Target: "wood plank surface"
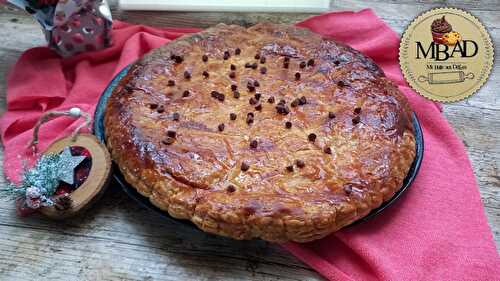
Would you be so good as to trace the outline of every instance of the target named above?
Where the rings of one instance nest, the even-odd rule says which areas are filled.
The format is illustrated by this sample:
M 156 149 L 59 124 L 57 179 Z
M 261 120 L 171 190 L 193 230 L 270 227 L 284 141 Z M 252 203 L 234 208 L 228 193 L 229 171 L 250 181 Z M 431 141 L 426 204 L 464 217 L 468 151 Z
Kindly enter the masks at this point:
M 206 234 L 200 231 L 171 223 L 141 207 L 113 186 L 106 193 L 101 201 L 89 212 L 69 222 L 53 222 L 38 216 L 23 219 L 17 218 L 11 201 L 0 200 L 0 280 L 239 280 L 323 280 L 318 274 L 276 245 L 261 241 L 235 241 Z M 500 99 L 498 93 L 500 86 L 500 68 L 496 59 L 494 69 L 487 84 L 475 95 L 468 100 L 444 106 L 444 114 L 466 146 L 477 178 L 486 213 L 496 241 L 500 246 Z M 500 54 L 500 6 L 498 0 L 476 1 L 395 1 L 391 0 L 349 1 L 332 1 L 331 10 L 358 10 L 369 6 L 398 33 L 419 13 L 436 6 L 451 5 L 467 9 L 480 18 L 487 27 L 494 41 L 496 53 Z M 204 28 L 221 22 L 248 25 L 261 21 L 291 23 L 307 18 L 310 14 L 206 13 L 172 12 L 140 12 L 120 11 L 116 9 L 116 1 L 111 1 L 113 16 L 117 19 L 156 26 L 199 27 Z M 0 114 L 5 111 L 6 82 L 5 75 L 25 49 L 45 44 L 43 35 L 35 21 L 21 11 L 1 6 L 0 11 L 0 82 Z

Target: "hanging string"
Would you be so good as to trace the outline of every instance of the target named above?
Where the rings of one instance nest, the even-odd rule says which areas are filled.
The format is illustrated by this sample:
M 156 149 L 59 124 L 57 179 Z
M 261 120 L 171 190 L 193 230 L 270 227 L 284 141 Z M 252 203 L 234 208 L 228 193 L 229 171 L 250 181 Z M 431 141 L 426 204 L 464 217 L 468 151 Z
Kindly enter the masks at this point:
M 28 147 L 33 147 L 34 150 L 36 150 L 36 146 L 38 143 L 38 135 L 41 125 L 45 123 L 51 119 L 55 117 L 64 116 L 72 117 L 77 119 L 81 117 L 85 117 L 85 122 L 76 127 L 72 134 L 72 141 L 75 141 L 78 134 L 81 129 L 85 127 L 89 127 L 91 123 L 91 117 L 89 113 L 82 111 L 80 108 L 74 107 L 66 111 L 49 111 L 44 113 L 41 117 L 36 124 L 34 128 L 32 141 L 29 143 Z

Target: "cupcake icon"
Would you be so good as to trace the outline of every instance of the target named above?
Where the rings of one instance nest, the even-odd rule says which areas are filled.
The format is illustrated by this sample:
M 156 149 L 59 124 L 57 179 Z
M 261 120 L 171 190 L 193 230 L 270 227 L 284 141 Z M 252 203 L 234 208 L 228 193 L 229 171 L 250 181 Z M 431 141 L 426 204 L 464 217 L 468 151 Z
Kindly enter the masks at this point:
M 457 31 L 453 31 L 452 25 L 445 19 L 445 16 L 442 17 L 434 20 L 431 25 L 431 29 L 432 37 L 434 42 L 439 44 L 454 45 L 458 43 L 461 39 L 461 35 Z
M 431 29 L 433 40 L 436 43 L 441 44 L 445 44 L 443 36 L 448 33 L 452 31 L 452 27 L 451 24 L 446 21 L 445 16 L 441 16 L 443 17 L 434 20 L 431 25 Z

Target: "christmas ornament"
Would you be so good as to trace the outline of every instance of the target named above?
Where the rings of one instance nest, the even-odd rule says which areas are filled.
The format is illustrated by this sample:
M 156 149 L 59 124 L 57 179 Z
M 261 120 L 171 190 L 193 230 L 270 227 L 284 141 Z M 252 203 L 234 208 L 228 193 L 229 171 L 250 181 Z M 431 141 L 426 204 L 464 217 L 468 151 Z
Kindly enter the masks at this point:
M 12 4 L 30 13 L 41 25 L 46 37 L 49 47 L 58 52 L 61 56 L 66 57 L 87 51 L 93 51 L 103 49 L 111 45 L 111 34 L 112 20 L 110 10 L 106 0 L 66 0 L 62 1 L 52 0 L 7 0 Z
M 42 156 L 32 169 L 27 170 L 24 174 L 22 181 L 20 185 L 16 185 L 12 183 L 8 184 L 4 191 L 8 192 L 14 195 L 24 196 L 26 199 L 26 205 L 32 209 L 37 209 L 43 206 L 50 206 L 54 204 L 50 196 L 54 194 L 59 183 L 59 179 L 61 175 L 70 173 L 73 174 L 74 167 L 67 167 L 63 158 L 60 154 L 48 154 Z
M 66 111 L 53 111 L 45 113 L 35 125 L 32 142 L 28 146 L 35 154 L 38 141 L 38 133 L 41 125 L 53 117 L 66 116 L 76 118 L 85 117 L 85 122 L 77 127 L 71 136 L 62 138 L 51 144 L 45 152 L 41 154 L 35 165 L 29 169 L 25 169 L 20 183 L 10 183 L 4 188 L 0 190 L 14 198 L 17 198 L 16 203 L 19 214 L 26 215 L 35 211 L 39 211 L 50 218 L 59 219 L 70 217 L 85 209 L 101 195 L 109 182 L 111 171 L 111 160 L 109 154 L 104 145 L 99 142 L 96 137 L 90 134 L 80 134 L 79 131 L 90 124 L 90 115 L 76 107 Z

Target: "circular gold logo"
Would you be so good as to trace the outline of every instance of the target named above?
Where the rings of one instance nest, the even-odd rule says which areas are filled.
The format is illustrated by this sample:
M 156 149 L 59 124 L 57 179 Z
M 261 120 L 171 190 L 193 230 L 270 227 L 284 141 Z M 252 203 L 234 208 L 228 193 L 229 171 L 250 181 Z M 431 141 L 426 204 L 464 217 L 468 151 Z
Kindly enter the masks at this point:
M 401 39 L 399 57 L 401 70 L 410 86 L 420 94 L 432 100 L 443 102 L 451 102 L 461 100 L 468 97 L 477 91 L 486 81 L 490 73 L 493 63 L 493 48 L 490 36 L 479 20 L 467 12 L 456 8 L 438 8 L 426 12 L 415 19 L 407 28 Z

